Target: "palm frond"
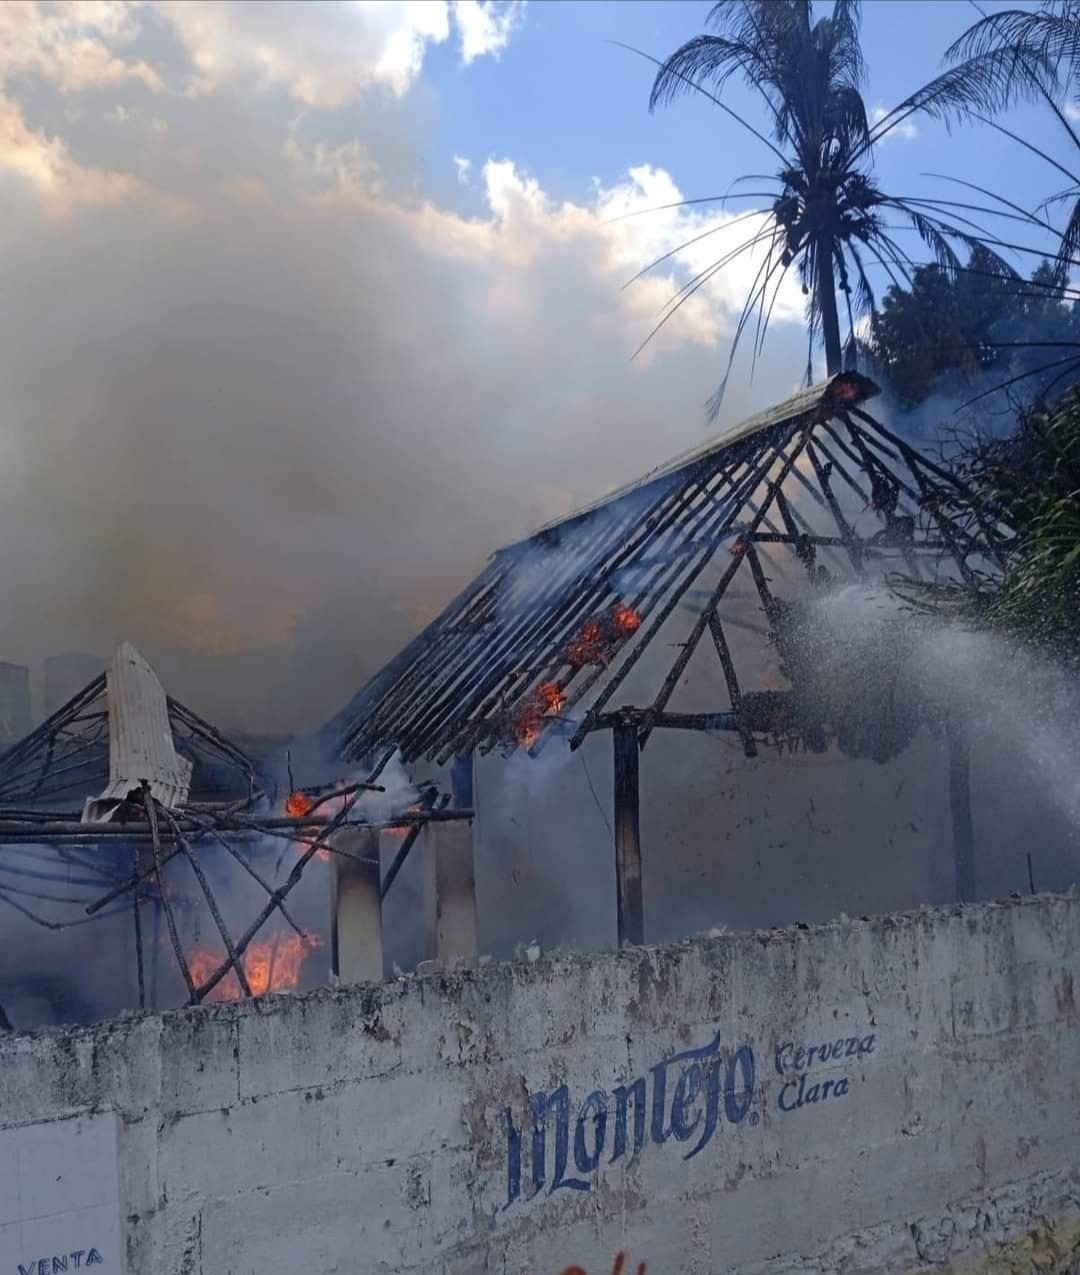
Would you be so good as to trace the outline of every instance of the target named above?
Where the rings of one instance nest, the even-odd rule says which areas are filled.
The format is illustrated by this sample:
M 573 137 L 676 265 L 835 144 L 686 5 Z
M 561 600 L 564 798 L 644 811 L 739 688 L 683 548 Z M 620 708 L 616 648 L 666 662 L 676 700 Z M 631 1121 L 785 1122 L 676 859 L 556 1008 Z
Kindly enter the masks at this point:
M 1053 64 L 1025 50 L 1010 47 L 993 49 L 978 57 L 949 68 L 903 100 L 875 126 L 872 136 L 875 143 L 914 112 L 922 112 L 940 119 L 949 127 L 974 112 L 993 114 L 1016 100 L 1033 100 L 1060 90 Z
M 702 197 L 675 201 L 661 205 L 655 205 L 648 208 L 637 209 L 603 220 L 599 225 L 611 225 L 630 219 L 647 214 L 710 203 L 724 203 L 731 199 L 744 198 L 755 198 L 770 199 L 775 198 L 775 191 L 756 191 L 722 196 Z
M 1061 237 L 1061 245 L 1056 259 L 1055 282 L 1065 285 L 1069 272 L 1068 266 L 1075 264 L 1080 254 L 1080 198 L 1074 204 L 1069 220 Z
M 1073 77 L 1080 68 L 1080 7 L 1073 0 L 1054 6 L 1046 4 L 1037 9 L 1010 9 L 987 15 L 961 35 L 946 52 L 946 59 L 953 62 L 971 61 L 990 55 L 1003 48 L 1021 48 L 1053 64 L 1064 62 Z
M 692 81 L 687 81 L 688 88 L 692 89 L 712 102 L 751 133 L 774 153 L 783 162 L 785 158 L 780 150 L 764 135 L 702 85 Z M 620 47 L 641 57 L 662 69 L 665 63 L 637 48 L 619 41 L 610 41 L 615 47 Z
M 762 215 L 757 209 L 737 217 L 732 220 L 710 228 L 671 249 L 655 259 L 640 270 L 621 287 L 620 291 L 624 291 L 659 265 L 681 252 L 699 242 L 723 230 L 733 227 L 750 218 L 757 217 Z

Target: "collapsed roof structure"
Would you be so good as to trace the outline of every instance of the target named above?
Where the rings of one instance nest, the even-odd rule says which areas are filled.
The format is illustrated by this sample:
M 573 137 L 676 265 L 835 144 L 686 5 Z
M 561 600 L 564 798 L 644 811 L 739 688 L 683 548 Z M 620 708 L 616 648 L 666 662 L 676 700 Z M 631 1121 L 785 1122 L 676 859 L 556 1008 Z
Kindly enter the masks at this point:
M 780 551 L 793 560 L 813 583 L 899 568 L 920 579 L 949 568 L 966 579 L 999 556 L 999 528 L 962 525 L 944 509 L 943 495 L 959 480 L 876 421 L 861 406 L 879 390 L 865 377 L 848 372 L 807 390 L 661 466 L 642 479 L 496 553 L 482 573 L 334 719 L 328 728 L 340 757 L 351 760 L 390 746 L 406 757 L 445 761 L 475 750 L 541 749 L 546 735 L 573 721 L 569 745 L 575 749 L 589 732 L 610 726 L 628 676 L 680 603 L 694 615 L 636 725 L 642 748 L 657 726 L 694 727 L 695 721 L 673 721 L 666 710 L 680 676 L 705 638 L 714 646 L 730 694 L 721 718 L 710 712 L 708 724 L 740 730 L 750 751 L 756 721 L 731 656 L 721 605 L 739 579 L 750 575 L 766 618 L 776 623 L 782 602 L 770 587 L 766 568 L 781 570 Z M 843 506 L 850 492 L 874 524 L 868 534 Z M 689 590 L 720 562 L 715 586 L 692 597 Z
M 384 791 L 374 778 L 353 778 L 289 793 L 280 810 L 273 776 L 258 772 L 251 760 L 213 726 L 166 693 L 150 665 L 130 643 L 121 644 L 106 669 L 57 712 L 0 756 L 0 901 L 45 930 L 59 931 L 129 911 L 132 918 L 139 1007 L 148 1006 L 143 954 L 148 942 L 142 915 L 148 906 L 157 930 L 164 916 L 172 949 L 191 1004 L 202 1001 L 232 974 L 237 995 L 255 995 L 271 986 L 253 987 L 252 944 L 268 921 L 277 916 L 294 931 L 304 949 L 322 942 L 299 926 L 284 902 L 314 858 L 343 857 L 378 889 L 377 841 L 373 863 L 370 842 L 350 848 L 343 838 L 356 829 L 400 828 L 407 846 L 430 820 L 463 818 L 463 814 L 436 810 L 438 791 L 428 790 L 421 808 L 378 822 L 356 803 L 366 793 Z M 257 884 L 266 899 L 234 939 L 211 880 L 221 882 L 223 860 Z M 177 916 L 191 896 L 210 912 L 221 946 L 220 955 L 195 958 Z M 295 860 L 281 885 L 269 880 L 254 850 L 285 841 L 295 849 Z M 70 895 L 72 886 L 94 886 L 99 893 L 89 901 Z M 62 905 L 59 915 L 45 915 L 41 904 Z M 177 881 L 176 869 L 186 863 L 191 877 Z
M 0 755 L 0 804 L 9 807 L 84 796 L 88 804 L 87 822 L 107 821 L 145 778 L 155 799 L 172 807 L 187 803 L 193 774 L 197 769 L 203 797 L 252 797 L 257 783 L 252 762 L 216 729 L 178 701 L 167 696 L 146 660 L 129 642 L 119 645 L 106 671 L 97 676 L 73 698 L 28 735 Z
M 331 970 L 350 979 L 383 977 L 382 900 L 424 829 L 422 869 L 426 951 L 446 963 L 477 955 L 472 766 L 476 753 L 537 754 L 556 739 L 576 750 L 593 732 L 612 731 L 618 943 L 642 943 L 645 936 L 639 816 L 639 756 L 657 730 L 732 731 L 750 756 L 769 742 L 885 759 L 905 747 L 919 721 L 896 711 L 899 695 L 850 709 L 844 675 L 823 687 L 815 675 L 829 645 L 807 620 L 838 583 L 898 574 L 918 582 L 947 577 L 971 580 L 1001 564 L 1009 530 L 957 512 L 958 478 L 876 420 L 864 406 L 879 390 L 866 377 L 846 372 L 710 439 L 606 497 L 497 552 L 480 575 L 325 727 L 320 736 L 333 782 L 282 794 L 241 749 L 165 692 L 146 660 L 125 643 L 103 674 L 0 758 L 0 902 L 52 931 L 122 912 L 131 915 L 140 1007 L 148 1003 L 144 974 L 145 910 L 159 932 L 163 918 L 190 1004 L 222 994 L 256 995 L 274 985 L 252 966 L 256 936 L 273 917 L 311 944 L 285 902 L 312 860 L 333 858 Z M 942 719 L 948 739 L 957 896 L 974 896 L 974 851 L 965 740 Z M 426 782 L 401 808 L 375 814 L 359 805 L 394 757 L 453 765 L 449 794 Z M 259 906 L 234 937 L 210 882 L 225 863 L 260 889 Z M 184 898 L 210 913 L 221 945 L 212 960 L 194 961 L 176 915 Z M 44 917 L 38 901 L 73 902 L 41 882 L 75 882 L 100 888 L 77 916 Z M 292 844 L 291 866 L 280 885 L 256 855 L 273 842 Z M 379 829 L 403 832 L 385 872 L 381 869 Z
M 576 749 L 590 733 L 611 728 L 615 736 L 620 941 L 642 941 L 637 800 L 638 755 L 658 728 L 736 731 L 751 756 L 764 738 L 795 737 L 818 750 L 839 733 L 834 706 L 811 694 L 800 674 L 799 623 L 803 599 L 838 581 L 876 578 L 895 572 L 920 581 L 945 575 L 970 580 L 1001 563 L 1007 529 L 954 515 L 959 479 L 867 413 L 864 404 L 880 391 L 872 381 L 851 371 L 811 387 L 646 474 L 643 478 L 497 552 L 480 575 L 327 726 L 331 747 L 346 762 L 386 748 L 440 763 L 497 750 L 507 755 L 524 748 L 534 756 L 556 735 Z M 672 700 L 693 658 L 710 648 L 727 690 L 722 702 L 672 712 Z M 740 658 L 732 631 L 754 627 L 755 612 L 763 614 L 787 689 L 751 685 L 761 659 Z M 958 892 L 966 898 L 973 889 L 970 815 L 957 814 Z M 961 808 L 966 800 L 963 758 L 957 757 L 954 797 Z M 744 580 L 750 584 L 749 605 L 730 606 Z M 889 748 L 880 738 L 866 744 L 869 754 Z

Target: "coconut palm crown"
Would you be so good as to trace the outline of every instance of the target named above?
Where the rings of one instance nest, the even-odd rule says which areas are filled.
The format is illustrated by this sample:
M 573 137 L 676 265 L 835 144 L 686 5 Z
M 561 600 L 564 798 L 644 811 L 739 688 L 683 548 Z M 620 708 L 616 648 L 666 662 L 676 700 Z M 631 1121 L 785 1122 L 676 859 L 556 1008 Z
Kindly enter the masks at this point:
M 866 72 L 859 37 L 859 0 L 836 0 L 830 15 L 815 20 L 812 0 L 721 0 L 708 11 L 705 33 L 690 39 L 659 65 L 650 97 L 650 111 L 686 93 L 703 94 L 757 137 L 780 163 L 775 177 L 763 179 L 765 188 L 717 199 L 769 197 L 771 204 L 762 228 L 689 281 L 667 308 L 654 332 L 709 278 L 743 252 L 765 248 L 735 331 L 727 372 L 746 327 L 755 324 L 754 357 L 759 353 L 781 281 L 794 266 L 806 295 L 810 345 L 821 339 L 829 376 L 842 370 L 845 358 L 838 294 L 843 297 L 849 361 L 854 355 L 857 320 L 876 309 L 876 290 L 870 272 L 880 269 L 892 284 L 910 283 L 914 261 L 892 232 L 902 228 L 916 232 L 941 267 L 951 272 L 963 268 L 956 249 L 995 242 L 968 214 L 975 211 L 998 214 L 999 210 L 962 202 L 898 196 L 883 192 L 873 174 L 873 147 L 913 112 L 933 110 L 941 94 L 957 95 L 956 84 L 926 86 L 872 126 L 862 93 Z M 753 89 L 766 112 L 768 134 L 757 129 L 721 100 L 726 83 L 737 74 Z M 991 251 L 990 259 L 1003 275 L 1019 278 L 1011 266 Z M 710 402 L 711 415 L 719 409 L 724 384 Z

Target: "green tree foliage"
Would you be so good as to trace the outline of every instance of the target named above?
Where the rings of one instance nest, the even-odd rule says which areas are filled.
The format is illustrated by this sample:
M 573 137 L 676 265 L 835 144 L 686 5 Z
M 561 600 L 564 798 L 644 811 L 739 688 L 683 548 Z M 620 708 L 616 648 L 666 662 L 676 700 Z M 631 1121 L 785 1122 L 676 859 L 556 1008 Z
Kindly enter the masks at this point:
M 906 598 L 931 610 L 953 614 L 1045 648 L 1073 664 L 1080 664 L 1080 386 L 1073 386 L 1052 406 L 1035 406 L 1020 415 L 1015 429 L 1005 437 L 981 439 L 971 444 L 953 466 L 963 485 L 946 498 L 950 513 L 974 526 L 1006 525 L 1012 533 L 1002 546 L 1004 571 L 988 570 L 969 583 L 931 586 L 908 580 L 897 585 Z
M 951 274 L 932 264 L 916 269 L 910 288 L 891 287 L 871 321 L 869 339 L 863 349 L 868 372 L 889 389 L 903 408 L 914 408 L 933 394 L 967 399 L 999 387 L 1022 386 L 1026 397 L 1042 397 L 1055 383 L 1073 376 L 1069 365 L 1080 358 L 1080 306 L 1061 281 L 1053 264 L 1043 262 L 1026 283 L 1001 277 L 989 252 L 977 245 L 965 269 Z

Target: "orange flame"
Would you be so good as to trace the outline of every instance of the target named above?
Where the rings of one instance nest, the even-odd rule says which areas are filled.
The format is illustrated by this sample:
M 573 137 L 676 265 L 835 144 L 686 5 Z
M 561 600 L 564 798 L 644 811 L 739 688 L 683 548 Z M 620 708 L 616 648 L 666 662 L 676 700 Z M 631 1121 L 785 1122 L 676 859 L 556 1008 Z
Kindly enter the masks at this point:
M 565 705 L 565 697 L 557 684 L 553 682 L 541 682 L 529 695 L 518 710 L 514 722 L 514 732 L 519 744 L 524 747 L 530 747 L 538 739 L 547 718 L 560 712 Z
M 591 663 L 598 663 L 603 654 L 605 644 L 600 623 L 596 620 L 589 620 L 570 644 L 567 651 L 567 662 L 571 667 L 579 668 Z
M 290 794 L 285 803 L 285 812 L 288 816 L 296 818 L 302 817 L 310 813 L 316 804 L 314 799 L 302 791 L 295 791 Z
M 398 827 L 390 827 L 382 830 L 386 835 L 396 839 L 403 840 L 412 830 L 412 826 L 402 826 Z M 408 807 L 404 814 L 415 814 L 421 812 L 421 805 L 418 803 Z
M 291 792 L 286 800 L 284 808 L 287 816 L 294 818 L 301 818 L 310 813 L 317 805 L 316 799 L 301 790 Z M 313 845 L 313 840 L 300 840 L 296 845 L 297 854 L 302 855 Z M 325 848 L 321 848 L 316 851 L 315 858 L 325 862 L 330 860 L 330 851 Z
M 270 992 L 292 989 L 298 986 L 303 963 L 312 950 L 323 945 L 323 941 L 318 935 L 310 935 L 305 938 L 294 934 L 285 939 L 277 938 L 254 942 L 247 948 L 240 960 L 253 995 L 258 997 Z M 198 948 L 188 958 L 189 970 L 197 987 L 205 983 L 226 958 L 207 949 Z M 234 970 L 230 971 L 208 994 L 205 1000 L 221 1002 L 240 999 L 243 993 Z
M 615 607 L 612 614 L 614 624 L 619 631 L 628 636 L 637 631 L 642 622 L 642 617 L 636 610 L 619 602 Z
M 618 603 L 602 616 L 588 620 L 567 648 L 565 658 L 568 665 L 573 668 L 581 668 L 589 664 L 606 665 L 620 645 L 640 627 L 642 620 L 638 611 L 622 603 Z

